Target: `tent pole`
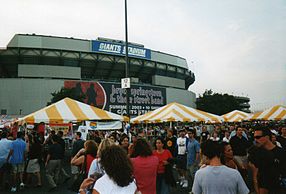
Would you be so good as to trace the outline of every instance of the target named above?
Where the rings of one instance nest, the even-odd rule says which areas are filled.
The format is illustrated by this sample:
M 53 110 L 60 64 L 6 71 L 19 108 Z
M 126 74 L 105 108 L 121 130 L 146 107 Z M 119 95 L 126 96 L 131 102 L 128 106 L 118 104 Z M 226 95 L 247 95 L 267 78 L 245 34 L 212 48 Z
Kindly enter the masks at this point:
M 147 130 L 144 130 L 144 133 L 148 140 L 148 135 L 147 137 L 148 131 L 148 123 L 146 121 L 146 128 L 145 129 Z

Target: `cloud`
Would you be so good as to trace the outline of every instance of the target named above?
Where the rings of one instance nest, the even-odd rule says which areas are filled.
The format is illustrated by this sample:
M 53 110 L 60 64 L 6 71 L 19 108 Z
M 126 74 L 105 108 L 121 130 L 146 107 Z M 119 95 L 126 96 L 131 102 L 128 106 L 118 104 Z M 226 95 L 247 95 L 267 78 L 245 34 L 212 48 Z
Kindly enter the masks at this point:
M 202 1 L 186 0 L 147 0 L 143 1 L 137 0 L 128 1 L 128 25 L 129 41 L 144 44 L 145 47 L 186 58 L 192 71 L 196 73 L 196 81 L 189 89 L 201 94 L 205 89 L 212 89 L 217 92 L 238 94 L 248 94 L 254 107 L 263 108 L 267 105 L 285 101 L 286 69 L 286 2 L 282 0 L 273 1 L 265 0 L 246 0 L 236 1 L 222 0 L 218 2 L 209 0 Z M 0 25 L 0 47 L 5 46 L 15 33 L 31 33 L 88 39 L 95 39 L 99 37 L 104 37 L 124 40 L 124 1 L 112 0 L 87 0 L 83 1 L 55 0 L 15 0 L 2 2 L 0 9 L 0 17 L 4 18 Z
M 239 21 L 233 21 L 227 25 L 227 29 L 231 31 L 239 31 L 241 28 L 241 24 L 239 24 Z

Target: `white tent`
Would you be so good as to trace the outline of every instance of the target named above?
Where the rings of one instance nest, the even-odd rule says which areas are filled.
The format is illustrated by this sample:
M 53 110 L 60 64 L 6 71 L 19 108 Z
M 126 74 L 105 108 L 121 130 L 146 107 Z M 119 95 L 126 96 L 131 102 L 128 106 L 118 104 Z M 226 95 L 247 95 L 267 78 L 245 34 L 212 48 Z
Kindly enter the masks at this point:
M 190 122 L 194 122 L 200 121 L 205 122 L 218 123 L 223 121 L 224 119 L 220 116 L 209 113 L 202 111 L 189 107 L 183 105 L 175 102 L 170 103 L 153 111 L 152 111 L 145 114 L 132 119 L 131 118 L 131 123 L 148 122 L 166 122 L 173 121 Z
M 259 112 L 254 114 L 247 119 L 249 120 L 282 120 L 286 119 L 286 107 L 281 105 L 276 105 L 262 112 Z
M 240 122 L 247 119 L 251 114 L 243 112 L 244 111 L 235 110 L 233 111 L 232 111 L 223 115 L 222 116 L 226 122 Z
M 74 121 L 78 122 L 88 120 L 118 120 L 123 121 L 123 117 L 119 115 L 100 109 L 78 101 L 68 98 L 59 101 L 46 107 L 19 119 L 18 122 L 34 123 L 38 123 L 42 122 L 47 123 L 66 123 Z

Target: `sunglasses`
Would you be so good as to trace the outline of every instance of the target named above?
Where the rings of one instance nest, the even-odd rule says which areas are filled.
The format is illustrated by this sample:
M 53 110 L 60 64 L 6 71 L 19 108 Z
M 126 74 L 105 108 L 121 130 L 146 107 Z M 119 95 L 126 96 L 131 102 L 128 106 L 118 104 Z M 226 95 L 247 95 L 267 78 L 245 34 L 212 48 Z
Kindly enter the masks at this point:
M 254 136 L 254 139 L 259 139 L 265 136 L 262 135 L 260 136 Z

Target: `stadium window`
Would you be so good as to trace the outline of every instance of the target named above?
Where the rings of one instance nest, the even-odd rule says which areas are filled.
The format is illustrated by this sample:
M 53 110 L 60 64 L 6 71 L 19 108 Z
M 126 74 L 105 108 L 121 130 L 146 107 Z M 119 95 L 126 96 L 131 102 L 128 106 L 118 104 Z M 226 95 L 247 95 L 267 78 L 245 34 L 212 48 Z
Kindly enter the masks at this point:
M 74 60 L 64 60 L 64 66 L 71 66 L 75 67 L 78 66 L 78 61 Z
M 167 69 L 170 71 L 176 71 L 176 67 L 172 66 L 169 66 L 168 64 Z
M 147 67 L 155 67 L 155 63 L 151 62 L 146 62 L 145 65 Z
M 164 64 L 157 63 L 157 68 L 160 69 L 164 69 L 165 70 L 166 69 L 166 65 Z
M 180 73 L 184 73 L 184 69 L 177 67 L 177 72 Z
M 1 115 L 7 115 L 7 109 L 1 109 Z

